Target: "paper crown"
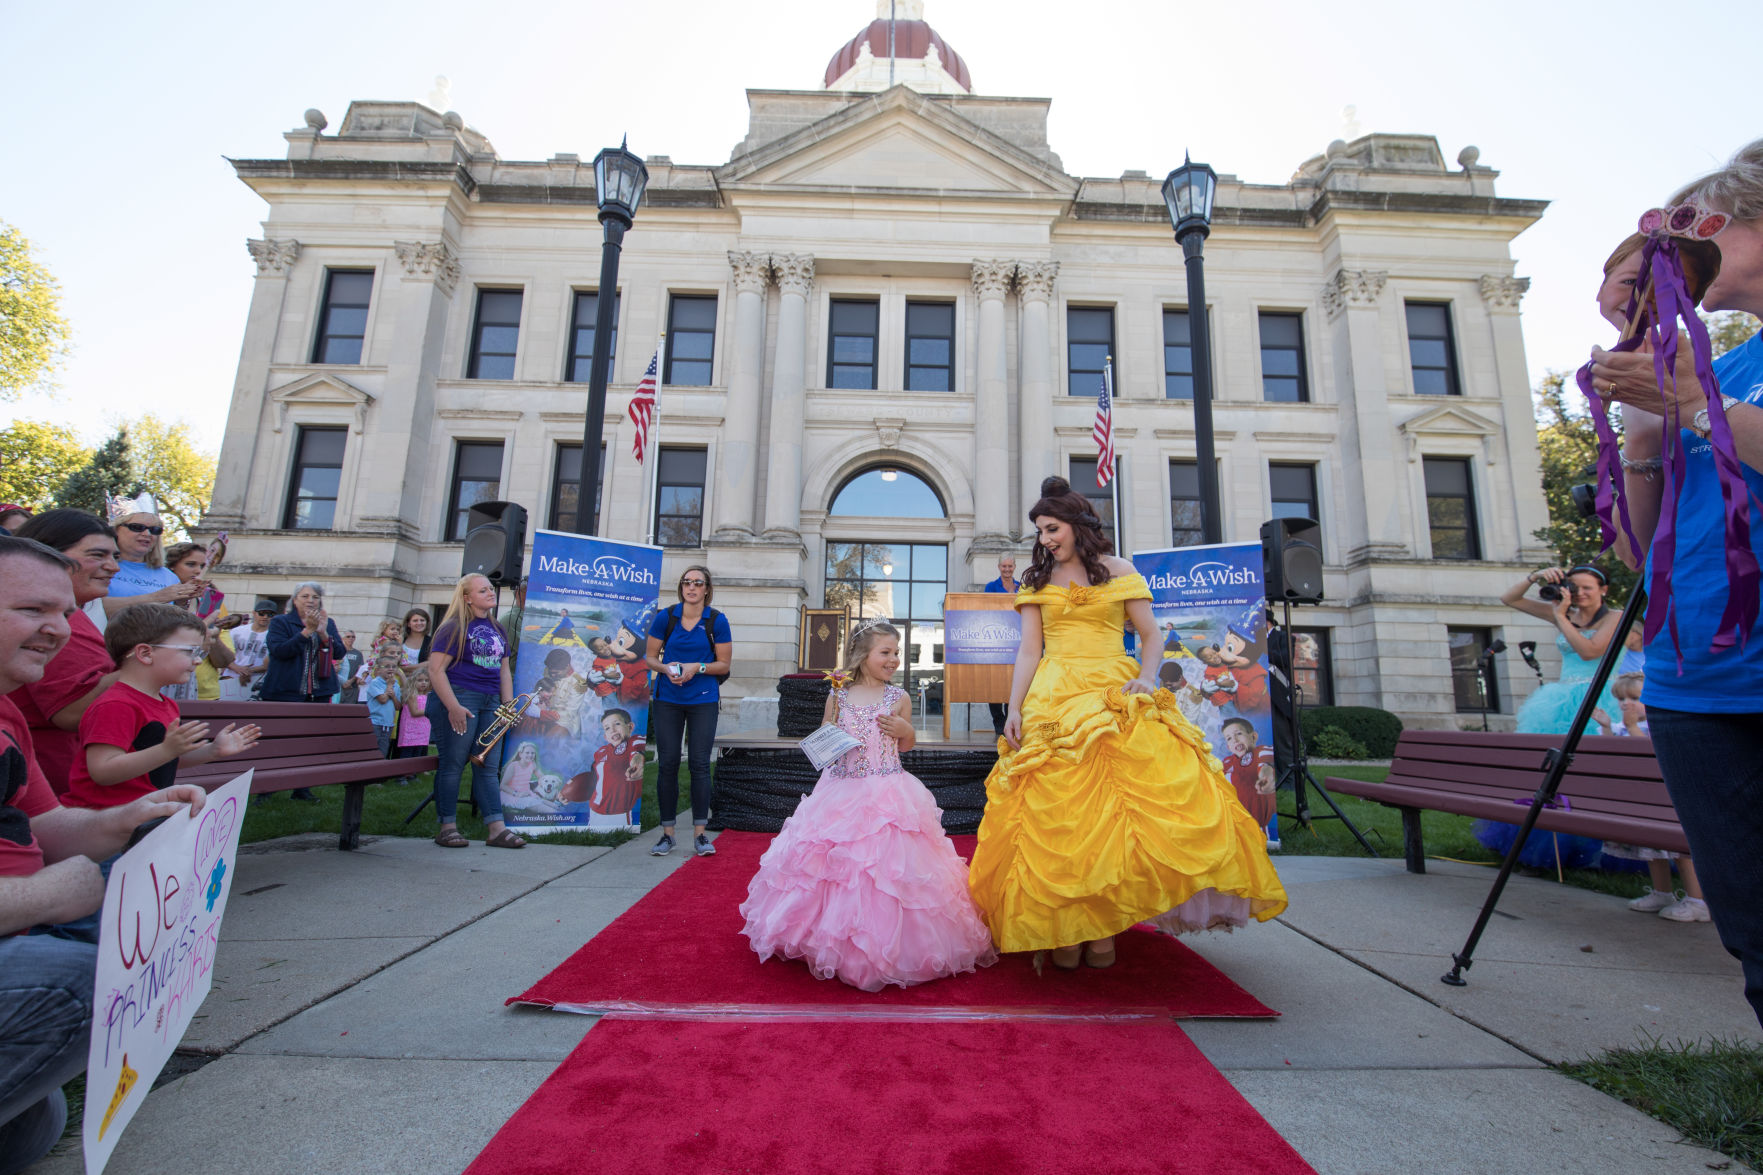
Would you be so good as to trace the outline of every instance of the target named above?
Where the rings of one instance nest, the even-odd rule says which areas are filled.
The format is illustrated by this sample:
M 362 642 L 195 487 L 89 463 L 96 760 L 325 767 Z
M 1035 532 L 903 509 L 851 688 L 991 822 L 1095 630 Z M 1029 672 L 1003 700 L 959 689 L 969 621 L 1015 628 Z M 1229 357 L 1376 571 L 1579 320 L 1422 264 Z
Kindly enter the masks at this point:
M 1638 229 L 1642 234 L 1652 237 L 1676 236 L 1699 241 L 1712 240 L 1727 227 L 1731 219 L 1727 214 L 1706 208 L 1697 201 L 1691 200 L 1678 205 L 1651 209 L 1643 214 L 1638 223 Z
M 143 492 L 132 498 L 125 495 L 114 495 L 108 500 L 109 520 L 113 523 L 135 514 L 152 514 L 157 515 L 159 511 L 156 499 L 150 492 Z

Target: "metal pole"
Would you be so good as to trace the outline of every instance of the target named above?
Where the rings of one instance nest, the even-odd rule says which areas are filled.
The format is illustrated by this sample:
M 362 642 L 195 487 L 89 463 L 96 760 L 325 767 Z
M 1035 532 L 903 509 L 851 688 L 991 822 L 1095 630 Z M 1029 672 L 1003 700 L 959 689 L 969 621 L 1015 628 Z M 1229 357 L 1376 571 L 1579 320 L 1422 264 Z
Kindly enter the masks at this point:
M 610 366 L 610 339 L 614 324 L 617 278 L 621 255 L 622 237 L 629 226 L 610 216 L 603 221 L 604 239 L 600 280 L 597 301 L 595 346 L 591 364 L 578 497 L 576 533 L 593 536 L 600 530 L 595 510 L 601 477 L 600 450 L 603 436 L 606 390 Z
M 1186 263 L 1190 332 L 1194 378 L 1194 417 L 1202 517 L 1203 542 L 1209 545 L 1223 543 L 1220 488 L 1218 481 L 1211 403 L 1212 389 L 1209 336 L 1202 253 L 1207 231 L 1201 226 L 1184 230 L 1179 236 Z

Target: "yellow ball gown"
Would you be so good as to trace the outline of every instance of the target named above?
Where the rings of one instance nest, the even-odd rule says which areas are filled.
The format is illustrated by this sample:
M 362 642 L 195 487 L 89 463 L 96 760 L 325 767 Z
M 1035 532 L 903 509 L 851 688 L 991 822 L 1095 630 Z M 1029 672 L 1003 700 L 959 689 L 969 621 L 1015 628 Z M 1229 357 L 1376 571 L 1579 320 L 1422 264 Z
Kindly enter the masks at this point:
M 1000 740 L 1000 758 L 987 779 L 987 803 L 969 876 L 969 888 L 1000 952 L 1050 949 L 1113 936 L 1144 920 L 1171 934 L 1269 920 L 1285 909 L 1287 897 L 1267 854 L 1265 833 L 1244 809 L 1201 733 L 1181 713 L 1170 691 L 1126 695 L 1120 687 L 1138 674 L 1138 663 L 1123 652 L 1126 602 L 1151 597 L 1143 576 L 1128 573 L 1100 586 L 1022 588 L 1014 603 L 1040 605 L 1045 651 L 1022 706 L 1022 744 L 1016 751 Z

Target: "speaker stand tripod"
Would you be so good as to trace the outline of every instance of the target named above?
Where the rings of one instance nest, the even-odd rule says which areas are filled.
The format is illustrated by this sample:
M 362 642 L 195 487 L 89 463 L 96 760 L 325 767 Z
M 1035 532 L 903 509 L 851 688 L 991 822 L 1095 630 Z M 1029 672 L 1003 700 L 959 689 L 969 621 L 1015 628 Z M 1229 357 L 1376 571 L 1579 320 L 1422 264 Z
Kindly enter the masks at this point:
M 1276 791 L 1290 783 L 1294 799 L 1294 812 L 1290 815 L 1278 813 L 1279 818 L 1294 820 L 1296 824 L 1313 833 L 1311 812 L 1307 796 L 1307 788 L 1313 788 L 1332 811 L 1332 815 L 1319 816 L 1313 819 L 1339 819 L 1371 857 L 1381 856 L 1310 772 L 1298 717 L 1301 690 L 1296 685 L 1294 672 L 1295 654 L 1291 623 L 1291 602 L 1285 599 L 1282 603 L 1286 665 L 1278 671 L 1286 674 L 1290 704 L 1287 717 L 1291 747 L 1291 759 L 1276 784 Z

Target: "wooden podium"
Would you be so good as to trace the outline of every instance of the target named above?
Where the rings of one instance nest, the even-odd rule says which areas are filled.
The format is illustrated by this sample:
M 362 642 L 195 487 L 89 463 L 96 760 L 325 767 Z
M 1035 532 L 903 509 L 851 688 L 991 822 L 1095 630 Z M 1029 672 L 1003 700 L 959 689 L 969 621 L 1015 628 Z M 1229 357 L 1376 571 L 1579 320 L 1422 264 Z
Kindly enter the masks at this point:
M 943 736 L 946 743 L 950 737 L 950 710 L 953 703 L 983 702 L 1008 703 L 1014 664 L 944 664 Z M 945 594 L 944 614 L 955 611 L 1012 611 L 1014 595 L 1005 593 L 962 592 Z

